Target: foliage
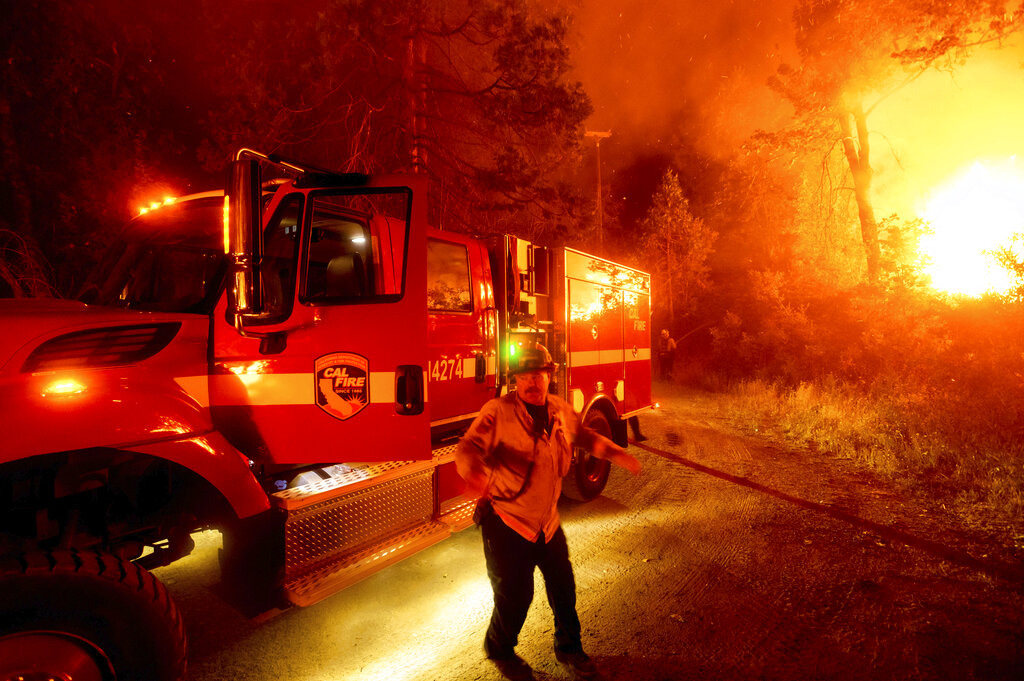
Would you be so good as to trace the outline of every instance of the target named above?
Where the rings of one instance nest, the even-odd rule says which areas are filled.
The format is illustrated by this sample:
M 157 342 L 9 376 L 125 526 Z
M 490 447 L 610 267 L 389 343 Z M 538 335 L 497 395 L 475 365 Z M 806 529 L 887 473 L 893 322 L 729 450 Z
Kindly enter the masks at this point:
M 64 295 L 73 294 L 117 227 L 141 204 L 218 186 L 223 165 L 239 146 L 256 147 L 338 170 L 422 170 L 431 177 L 432 219 L 439 226 L 479 232 L 500 229 L 553 242 L 565 239 L 576 216 L 577 192 L 562 176 L 577 163 L 579 127 L 591 108 L 579 85 L 568 78 L 567 16 L 527 9 L 526 0 L 463 2 L 328 0 L 298 3 L 212 3 L 207 0 L 184 0 L 173 5 L 107 0 L 85 3 L 62 0 L 27 0 L 2 6 L 4 72 L 0 76 L 0 227 L 18 236 L 4 241 L 4 278 L 39 255 L 52 266 L 29 267 L 31 281 L 52 272 L 48 283 Z
M 1024 303 L 1024 256 L 1021 255 L 1024 244 L 1024 234 L 1014 234 L 1010 243 L 998 249 L 992 254 L 998 264 L 1010 274 L 1012 281 L 1011 287 L 1005 295 L 1006 300 L 1018 303 Z
M 869 194 L 871 175 L 867 115 L 894 89 L 925 67 L 954 68 L 973 44 L 1016 26 L 975 22 L 995 6 L 954 4 L 948 11 L 925 2 L 898 6 L 883 2 L 805 2 L 798 5 L 797 28 L 803 31 L 800 64 L 782 69 L 772 83 L 793 105 L 798 123 L 784 130 L 762 131 L 750 138 L 732 163 L 709 221 L 723 234 L 711 263 L 716 292 L 729 291 L 698 311 L 708 319 L 708 343 L 701 354 L 688 347 L 689 378 L 700 385 L 731 388 L 735 411 L 752 424 L 776 423 L 785 437 L 918 483 L 959 504 L 964 513 L 980 506 L 1014 520 L 1024 508 L 1022 449 L 1024 426 L 1024 315 L 1019 298 L 978 300 L 942 298 L 929 291 L 917 243 L 928 227 L 919 220 L 892 215 L 877 220 Z M 1000 258 L 1007 269 L 1024 274 L 1012 250 Z M 869 240 L 877 251 L 864 257 Z M 853 177 L 859 162 L 865 175 Z
M 535 238 L 547 236 L 572 219 L 578 191 L 559 179 L 562 167 L 577 162 L 580 127 L 591 108 L 579 84 L 568 80 L 567 18 L 519 0 L 433 2 L 397 0 L 325 0 L 303 5 L 304 12 L 285 5 L 260 12 L 250 24 L 224 23 L 223 53 L 216 73 L 228 106 L 210 114 L 208 129 L 212 132 L 204 152 L 209 167 L 218 166 L 237 146 L 254 146 L 347 172 L 418 171 L 430 176 L 433 224 L 465 231 L 505 230 Z
M 834 456 L 852 460 L 864 467 L 904 482 L 942 503 L 969 521 L 978 518 L 994 519 L 1020 532 L 1024 509 L 1024 450 L 1019 434 L 1022 423 L 1021 411 L 1007 399 L 994 404 L 990 392 L 924 389 L 920 386 L 881 385 L 870 391 L 838 381 L 803 383 L 789 388 L 761 381 L 746 381 L 733 385 L 724 397 L 730 417 L 762 434 L 773 435 L 795 446 L 809 446 Z M 1014 396 L 1021 397 L 1019 386 Z
M 5 229 L 0 229 L 0 297 L 46 297 L 54 294 L 50 284 L 51 278 L 45 260 L 34 244 L 18 233 Z
M 15 260 L 45 260 L 50 266 L 39 265 L 32 270 L 64 295 L 75 291 L 113 231 L 145 197 L 138 194 L 163 179 L 151 169 L 159 166 L 174 167 L 182 149 L 175 113 L 166 93 L 175 73 L 156 27 L 171 28 L 182 21 L 172 9 L 107 0 L 92 3 L 30 0 L 4 5 L 3 38 L 5 66 L 0 93 L 0 186 L 5 194 L 0 206 L 0 227 L 17 234 Z M 168 178 L 174 186 L 185 184 L 178 179 Z
M 700 293 L 709 286 L 708 260 L 718 235 L 705 222 L 691 213 L 688 200 L 683 194 L 678 174 L 669 167 L 653 197 L 651 206 L 640 225 L 644 235 L 640 242 L 655 283 L 654 296 L 657 307 L 655 314 L 668 318 L 668 324 L 655 326 L 672 326 L 677 320 L 677 315 L 689 315 L 695 310 Z
M 924 293 L 927 282 L 924 268 L 928 263 L 919 246 L 921 238 L 931 232 L 930 227 L 921 219 L 901 220 L 898 215 L 893 214 L 879 222 L 880 244 L 880 284 L 883 288 L 891 290 L 912 290 Z

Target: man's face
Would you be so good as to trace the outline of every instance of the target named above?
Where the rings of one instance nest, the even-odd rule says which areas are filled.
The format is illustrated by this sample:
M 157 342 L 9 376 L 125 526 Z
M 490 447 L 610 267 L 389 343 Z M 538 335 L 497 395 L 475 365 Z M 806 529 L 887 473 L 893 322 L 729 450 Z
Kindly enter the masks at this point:
M 515 377 L 516 385 L 516 392 L 525 402 L 539 406 L 545 404 L 547 395 L 551 380 L 550 372 L 544 371 L 519 372 Z

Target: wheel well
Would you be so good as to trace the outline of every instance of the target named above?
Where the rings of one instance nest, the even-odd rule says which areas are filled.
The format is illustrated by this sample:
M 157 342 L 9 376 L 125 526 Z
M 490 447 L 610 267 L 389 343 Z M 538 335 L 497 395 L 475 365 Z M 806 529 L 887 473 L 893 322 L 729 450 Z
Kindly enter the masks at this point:
M 195 473 L 176 463 L 157 457 L 117 449 L 89 449 L 30 457 L 0 466 L 0 554 L 35 549 L 100 549 L 130 560 L 139 556 L 145 547 L 173 541 L 198 529 L 221 523 L 232 517 L 230 506 L 215 488 Z
M 598 395 L 591 402 L 584 411 L 582 416 L 585 420 L 587 414 L 593 410 L 598 410 L 605 416 L 608 421 L 612 431 L 612 440 L 619 446 L 626 447 L 628 443 L 628 435 L 625 421 L 621 420 L 618 416 L 615 406 L 609 398 L 605 396 Z

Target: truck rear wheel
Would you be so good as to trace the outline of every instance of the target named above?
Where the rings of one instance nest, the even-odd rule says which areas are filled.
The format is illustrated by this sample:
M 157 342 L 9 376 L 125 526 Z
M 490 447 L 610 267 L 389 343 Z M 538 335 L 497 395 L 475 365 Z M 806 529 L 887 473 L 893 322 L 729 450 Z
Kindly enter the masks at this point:
M 92 681 L 176 681 L 184 676 L 186 651 L 183 619 L 165 587 L 145 569 L 106 553 L 59 551 L 39 552 L 3 558 L 0 563 L 0 679 L 70 679 Z
M 577 447 L 575 461 L 563 481 L 563 495 L 578 501 L 589 501 L 601 494 L 607 483 L 610 469 L 610 464 L 607 460 L 598 458 Z M 605 414 L 599 409 L 592 409 L 584 416 L 584 425 L 609 439 L 613 438 L 610 424 Z

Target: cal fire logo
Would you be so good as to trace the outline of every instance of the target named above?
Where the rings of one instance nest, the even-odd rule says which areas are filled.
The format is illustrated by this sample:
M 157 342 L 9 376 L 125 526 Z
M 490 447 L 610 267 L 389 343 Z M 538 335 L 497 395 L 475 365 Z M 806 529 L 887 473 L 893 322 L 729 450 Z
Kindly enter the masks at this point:
M 367 358 L 351 353 L 334 353 L 318 358 L 315 363 L 316 398 L 318 406 L 331 415 L 342 420 L 352 417 L 369 404 L 369 375 Z

